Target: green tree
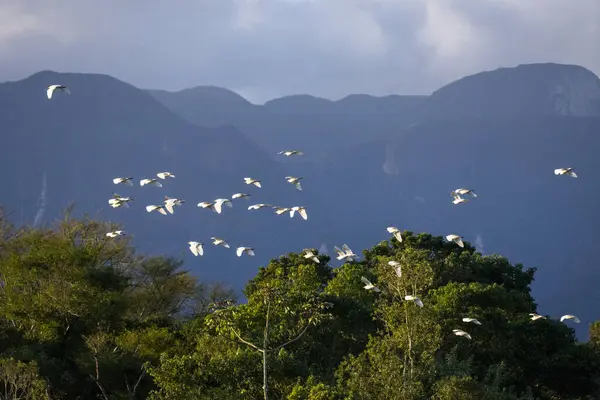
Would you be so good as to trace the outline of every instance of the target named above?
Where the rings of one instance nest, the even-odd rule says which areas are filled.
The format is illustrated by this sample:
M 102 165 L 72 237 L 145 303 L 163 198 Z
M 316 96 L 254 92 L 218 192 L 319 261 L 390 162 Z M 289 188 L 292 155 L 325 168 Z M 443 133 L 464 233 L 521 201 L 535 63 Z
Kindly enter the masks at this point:
M 245 290 L 245 294 L 248 300 L 247 304 L 243 304 L 221 310 L 206 319 L 208 326 L 215 328 L 217 332 L 249 347 L 262 355 L 263 383 L 263 398 L 268 400 L 269 384 L 268 374 L 270 357 L 302 338 L 311 326 L 317 325 L 329 316 L 326 310 L 333 305 L 324 301 L 323 290 L 331 274 L 329 267 L 305 259 L 300 255 L 291 253 L 286 257 L 271 261 L 266 268 L 261 268 L 257 277 L 250 281 Z

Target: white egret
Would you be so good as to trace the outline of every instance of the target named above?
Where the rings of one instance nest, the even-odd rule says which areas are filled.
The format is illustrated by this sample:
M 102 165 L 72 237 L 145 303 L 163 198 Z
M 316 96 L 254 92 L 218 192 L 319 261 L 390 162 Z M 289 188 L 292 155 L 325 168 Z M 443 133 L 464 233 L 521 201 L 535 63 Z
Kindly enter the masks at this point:
M 299 177 L 287 176 L 285 178 L 287 182 L 293 184 L 298 190 L 302 191 L 302 188 L 300 182 L 303 178 L 304 177 Z
M 380 289 L 376 286 L 371 283 L 368 279 L 363 276 L 361 276 L 361 280 L 365 285 L 363 288 L 367 290 L 372 290 L 376 292 L 380 292 Z
M 55 91 L 65 92 L 69 94 L 70 94 L 70 92 L 69 88 L 63 85 L 51 85 L 47 87 L 47 91 L 46 91 L 48 99 L 51 99 Z
M 402 242 L 403 240 L 402 235 L 401 237 L 401 232 L 398 228 L 394 227 L 390 226 L 392 227 L 387 227 L 387 231 L 393 235 L 398 241 L 398 242 Z
M 245 183 L 249 185 L 252 184 L 259 188 L 261 188 L 261 181 L 259 180 L 254 179 L 249 177 L 245 177 L 244 179 Z
M 131 177 L 118 177 L 113 179 L 113 183 L 116 184 L 124 184 L 128 186 L 133 186 L 132 180 L 134 179 Z
M 454 234 L 450 234 L 446 236 L 447 241 L 456 243 L 459 247 L 464 247 L 464 243 L 459 235 Z
M 151 179 L 142 179 L 140 182 L 140 186 L 151 185 L 158 187 L 162 187 L 163 186 L 157 179 L 153 178 Z
M 189 243 L 188 241 L 190 251 L 195 255 L 193 256 L 201 256 L 204 254 L 203 243 L 195 241 L 190 241 Z
M 572 168 L 568 167 L 570 168 L 559 168 L 554 170 L 554 174 L 557 175 L 566 175 L 576 178 L 578 177 L 574 170 L 574 168 Z
M 238 257 L 242 257 L 241 256 L 244 252 L 250 256 L 255 256 L 254 249 L 250 247 L 239 247 L 236 249 L 236 253 Z

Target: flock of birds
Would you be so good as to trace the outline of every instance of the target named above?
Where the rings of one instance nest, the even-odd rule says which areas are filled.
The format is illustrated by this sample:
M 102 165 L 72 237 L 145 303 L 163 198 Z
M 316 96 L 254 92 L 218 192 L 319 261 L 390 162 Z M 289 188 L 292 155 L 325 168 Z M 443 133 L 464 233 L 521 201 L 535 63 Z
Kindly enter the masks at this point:
M 223 212 L 223 206 L 233 207 L 232 200 L 239 199 L 247 199 L 251 196 L 246 193 L 234 193 L 230 199 L 222 198 L 198 203 L 197 206 L 204 209 L 210 209 L 219 214 Z M 263 208 L 272 208 L 277 216 L 289 212 L 292 219 L 296 212 L 305 220 L 309 219 L 304 206 L 285 207 L 275 206 L 268 204 L 260 203 L 249 206 L 247 210 L 257 210 Z M 156 211 L 163 215 L 174 214 L 174 207 L 184 205 L 186 200 L 165 196 L 163 205 L 146 205 L 146 212 Z M 160 172 L 156 174 L 157 178 L 145 178 L 139 181 L 140 186 L 147 186 L 164 187 L 160 180 L 174 179 L 175 175 L 170 172 Z M 451 192 L 454 205 L 466 203 L 470 200 L 464 196 L 475 198 L 479 197 L 472 189 L 460 188 Z M 357 261 L 361 258 L 345 244 L 340 248 L 334 245 L 334 250 L 337 254 L 337 260 L 351 262 Z M 135 199 L 131 197 L 123 197 L 115 193 L 112 198 L 107 201 L 112 208 L 129 207 L 129 203 Z M 197 241 L 189 241 L 188 246 L 194 256 L 202 256 L 204 252 L 204 243 Z M 70 93 L 69 88 L 63 85 L 49 85 L 47 89 L 47 96 L 50 100 L 56 91 Z M 117 177 L 112 180 L 115 185 L 134 186 L 132 177 Z M 574 168 L 559 168 L 554 170 L 555 175 L 564 175 L 577 178 Z M 255 256 L 253 247 L 240 246 L 236 248 L 236 254 L 239 258 L 245 253 L 250 256 Z M 456 234 L 449 234 L 445 237 L 448 242 L 453 242 L 463 249 L 464 245 L 462 237 Z M 364 289 L 380 293 L 380 289 L 365 277 L 361 275 L 361 280 L 364 284 Z M 425 305 L 417 295 L 405 295 L 404 300 L 416 304 L 419 308 Z M 300 177 L 285 176 L 287 182 L 294 185 L 298 190 L 302 190 L 300 181 L 304 178 Z M 403 239 L 400 230 L 396 227 L 391 226 L 386 229 L 400 243 Z M 401 264 L 397 261 L 389 261 L 388 263 L 394 270 L 398 278 L 402 278 L 402 271 Z M 309 249 L 303 249 L 303 257 L 320 264 L 319 258 Z M 230 248 L 229 244 L 223 239 L 218 237 L 211 237 L 212 245 Z M 244 177 L 245 185 L 252 185 L 258 188 L 262 187 L 260 180 L 248 177 Z M 298 150 L 282 150 L 277 155 L 292 156 L 302 156 L 302 152 Z M 107 237 L 114 238 L 125 235 L 123 229 L 106 233 Z M 577 323 L 581 322 L 575 315 L 568 314 L 561 317 L 559 321 L 571 320 Z M 470 334 L 461 329 L 453 329 L 453 334 L 471 339 Z M 482 325 L 480 321 L 471 317 L 466 317 L 461 320 L 466 323 L 472 323 L 476 325 Z M 532 322 L 547 317 L 534 313 L 529 313 Z
M 233 206 L 232 200 L 237 199 L 248 199 L 251 194 L 243 193 L 234 193 L 230 199 L 226 198 L 219 198 L 212 201 L 204 201 L 197 204 L 198 207 L 205 209 L 210 209 L 219 214 L 223 212 L 225 206 L 232 208 Z M 185 203 L 185 199 L 171 198 L 165 195 L 164 204 L 146 206 L 146 212 L 158 212 L 163 215 L 174 214 L 176 206 L 181 206 Z M 271 207 L 275 210 L 275 214 L 280 215 L 288 211 L 292 219 L 297 212 L 305 221 L 309 218 L 305 206 L 281 207 L 260 203 L 248 207 L 248 210 L 256 210 L 267 207 Z M 160 172 L 156 174 L 157 178 L 143 178 L 139 183 L 142 187 L 148 185 L 158 187 L 163 187 L 162 181 L 175 178 L 175 174 L 168 172 Z M 131 197 L 123 197 L 116 193 L 108 201 L 109 205 L 114 208 L 124 207 L 129 208 L 129 203 L 134 199 Z M 194 256 L 204 256 L 204 243 L 197 241 L 188 242 L 189 248 Z M 115 185 L 119 185 L 134 186 L 133 181 L 134 177 L 117 177 L 112 180 Z M 255 256 L 253 247 L 240 246 L 236 250 L 237 257 L 241 257 L 244 253 L 250 256 Z M 216 246 L 221 246 L 227 248 L 231 247 L 224 239 L 217 237 L 211 237 L 212 243 Z M 288 176 L 284 178 L 290 183 L 294 184 L 298 190 L 302 190 L 301 186 L 299 182 L 303 177 L 296 177 Z M 244 179 L 245 184 L 254 186 L 258 188 L 262 187 L 260 180 L 246 177 Z M 291 150 L 289 151 L 283 151 L 279 153 L 287 156 L 296 155 L 303 155 L 300 151 Z M 106 234 L 107 236 L 112 238 L 124 235 L 125 231 L 113 231 Z

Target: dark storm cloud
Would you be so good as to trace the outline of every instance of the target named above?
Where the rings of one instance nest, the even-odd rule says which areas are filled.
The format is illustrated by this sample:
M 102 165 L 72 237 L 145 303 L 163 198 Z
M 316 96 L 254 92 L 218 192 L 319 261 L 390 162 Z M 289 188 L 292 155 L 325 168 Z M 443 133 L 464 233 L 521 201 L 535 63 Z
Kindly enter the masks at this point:
M 597 40 L 599 36 L 600 4 L 597 0 L 229 0 L 106 0 L 101 2 L 76 0 L 22 0 L 0 3 L 0 80 L 20 79 L 42 69 L 107 73 L 140 87 L 174 89 L 206 84 L 228 87 L 257 101 L 292 93 L 306 93 L 334 98 L 357 92 L 376 94 L 399 93 L 427 93 L 456 78 L 482 70 L 525 63 L 550 61 L 583 65 L 596 73 L 600 73 L 600 50 Z

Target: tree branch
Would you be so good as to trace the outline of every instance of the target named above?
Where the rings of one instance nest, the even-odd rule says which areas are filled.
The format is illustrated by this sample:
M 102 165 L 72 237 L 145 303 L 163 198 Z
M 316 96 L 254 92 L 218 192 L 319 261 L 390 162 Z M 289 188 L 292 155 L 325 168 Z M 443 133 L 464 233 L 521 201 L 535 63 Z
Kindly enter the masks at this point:
M 242 338 L 235 330 L 236 329 L 231 328 L 232 331 L 238 339 L 241 342 L 249 346 L 262 353 L 264 350 L 255 345 L 248 341 Z
M 278 346 L 271 350 L 269 350 L 274 352 L 298 340 L 304 335 L 311 324 L 309 322 L 298 335 L 294 338 Z
M 99 380 L 100 377 L 99 372 L 99 362 L 97 356 L 94 356 L 95 366 L 95 370 L 96 376 L 89 374 L 89 376 L 93 379 L 100 390 L 105 400 L 110 400 L 105 391 Z

